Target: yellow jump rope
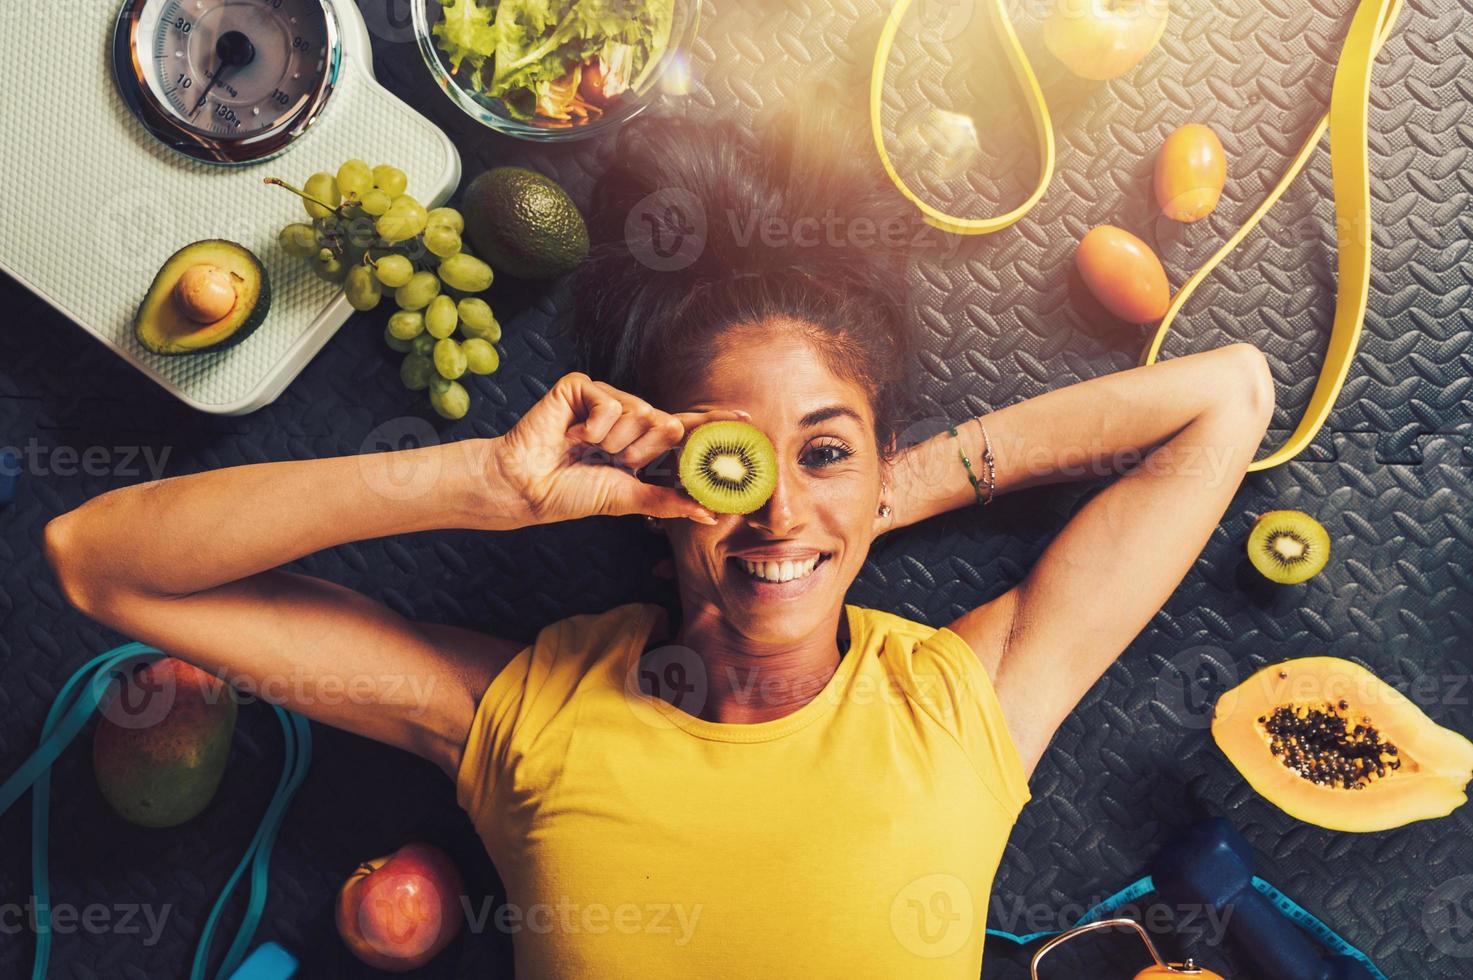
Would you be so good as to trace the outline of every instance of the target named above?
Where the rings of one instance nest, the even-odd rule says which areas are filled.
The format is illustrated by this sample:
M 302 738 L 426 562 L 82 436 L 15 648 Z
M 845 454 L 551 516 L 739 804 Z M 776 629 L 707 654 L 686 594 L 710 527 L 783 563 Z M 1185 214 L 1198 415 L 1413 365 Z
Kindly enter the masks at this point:
M 1371 229 L 1368 146 L 1368 106 L 1372 65 L 1401 10 L 1402 0 L 1360 0 L 1335 70 L 1329 110 L 1321 117 L 1279 182 L 1242 226 L 1178 289 L 1142 356 L 1142 364 L 1153 364 L 1176 315 L 1198 286 L 1264 217 L 1307 163 L 1324 133 L 1329 130 L 1338 262 L 1336 312 L 1323 365 L 1309 404 L 1295 429 L 1281 447 L 1250 465 L 1249 470 L 1265 470 L 1293 459 L 1312 441 L 1333 408 L 1354 357 L 1368 303 L 1371 260 Z M 921 199 L 901 178 L 886 149 L 881 118 L 881 102 L 886 69 L 895 37 L 913 0 L 896 0 L 880 35 L 871 75 L 870 112 L 872 135 L 881 163 L 898 190 L 921 211 L 927 223 L 941 230 L 964 235 L 986 234 L 1005 228 L 1022 218 L 1045 193 L 1055 170 L 1055 143 L 1048 107 L 1036 77 L 1007 14 L 1005 0 L 983 0 L 1032 115 L 1042 167 L 1036 187 L 1018 207 L 995 217 L 967 218 L 951 215 Z

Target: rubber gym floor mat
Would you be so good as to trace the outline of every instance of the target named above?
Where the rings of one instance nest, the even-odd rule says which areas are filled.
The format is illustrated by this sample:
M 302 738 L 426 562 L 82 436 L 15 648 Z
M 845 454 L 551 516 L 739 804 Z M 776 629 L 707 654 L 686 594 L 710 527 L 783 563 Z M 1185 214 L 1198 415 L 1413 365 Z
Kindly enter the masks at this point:
M 1370 954 L 1389 977 L 1460 977 L 1466 975 L 1469 936 L 1444 928 L 1448 889 L 1473 895 L 1473 813 L 1464 807 L 1448 818 L 1375 834 L 1345 835 L 1299 823 L 1253 793 L 1214 746 L 1208 728 L 1215 698 L 1261 666 L 1289 658 L 1321 654 L 1355 659 L 1397 686 L 1441 724 L 1465 729 L 1473 696 L 1473 621 L 1467 612 L 1473 531 L 1466 509 L 1473 473 L 1460 440 L 1439 436 L 1422 439 L 1423 464 L 1415 467 L 1377 463 L 1374 436 L 1334 436 L 1338 456 L 1331 462 L 1296 462 L 1248 480 L 1182 587 L 1067 721 L 1033 777 L 1033 797 L 1014 830 L 992 897 L 991 924 L 1017 933 L 1060 926 L 1057 909 L 1087 907 L 1143 874 L 1155 851 L 1200 816 L 1228 816 L 1259 854 L 1258 872 Z M 1010 533 L 1021 517 L 994 506 L 992 515 L 947 515 L 923 543 L 910 539 L 879 550 L 859 585 L 877 595 L 912 597 L 908 614 L 939 623 L 993 594 L 999 568 L 1025 569 L 1079 498 L 1078 491 L 1060 491 L 1033 539 Z M 1255 515 L 1276 507 L 1303 507 L 1323 520 L 1334 541 L 1332 565 L 1298 592 L 1267 586 L 1247 564 L 1242 545 Z M 1144 965 L 1139 942 L 1125 935 L 1072 943 L 1051 966 L 1062 975 L 1127 976 Z M 1247 976 L 1213 926 L 1198 914 L 1181 931 L 1195 942 L 1174 948 L 1229 977 Z M 1027 977 L 1027 955 L 1006 942 L 989 941 L 984 976 Z M 911 570 L 924 567 L 934 587 Z M 958 535 L 974 545 L 956 548 Z
M 990 923 L 1020 926 L 1133 881 L 1157 848 L 1198 814 L 1227 814 L 1259 850 L 1260 872 L 1373 956 L 1390 977 L 1451 978 L 1468 974 L 1473 935 L 1446 928 L 1441 911 L 1473 896 L 1473 818 L 1466 807 L 1446 820 L 1373 835 L 1340 835 L 1296 823 L 1250 792 L 1206 737 L 1204 705 L 1261 663 L 1319 652 L 1357 658 L 1388 679 L 1442 679 L 1426 709 L 1437 721 L 1467 730 L 1468 693 L 1454 688 L 1473 671 L 1470 397 L 1470 174 L 1473 8 L 1466 0 L 1411 0 L 1377 64 L 1372 85 L 1375 269 L 1363 347 L 1328 428 L 1300 461 L 1250 478 L 1180 590 L 1067 722 L 1040 766 L 996 881 Z M 959 420 L 1059 385 L 1134 365 L 1142 335 L 1093 311 L 1067 273 L 1078 236 L 1102 221 L 1135 231 L 1159 250 L 1175 284 L 1250 211 L 1324 107 L 1351 2 L 1176 3 L 1162 46 L 1127 78 L 1099 85 L 1067 78 L 1040 46 L 1037 5 L 1016 10 L 1018 27 L 1054 110 L 1060 164 L 1052 189 L 1018 226 L 974 240 L 936 236 L 916 252 L 912 313 L 928 334 L 915 386 L 937 416 Z M 39 554 L 46 519 L 114 486 L 221 465 L 348 453 L 503 432 L 571 364 L 554 328 L 567 310 L 563 293 L 498 281 L 491 298 L 505 329 L 500 372 L 477 380 L 475 417 L 446 425 L 400 387 L 373 313 L 351 320 L 276 403 L 243 419 L 211 419 L 186 410 L 8 280 L 0 288 L 11 329 L 0 332 L 0 443 L 27 450 L 16 501 L 0 511 L 0 772 L 24 759 L 59 684 L 80 661 L 122 640 L 67 609 Z M 183 975 L 211 901 L 253 830 L 276 779 L 280 734 L 260 705 L 243 709 L 229 783 L 202 817 L 171 832 L 148 832 L 120 822 L 102 805 L 81 746 L 58 763 L 53 792 L 53 890 L 56 901 L 109 910 L 111 928 L 58 934 L 52 976 L 148 978 Z M 280 834 L 262 939 L 277 939 L 304 957 L 304 976 L 372 976 L 345 952 L 332 929 L 332 896 L 356 863 L 418 837 L 445 846 L 464 872 L 481 935 L 458 943 L 422 976 L 510 976 L 510 937 L 485 916 L 505 895 L 441 773 L 409 756 L 317 726 L 314 767 Z M 604 519 L 500 535 L 436 533 L 345 546 L 298 563 L 418 617 L 475 626 L 525 641 L 556 618 L 657 595 L 654 542 L 632 521 Z M 1168 355 L 1248 339 L 1269 353 L 1279 385 L 1278 436 L 1292 428 L 1322 358 L 1335 281 L 1328 162 L 1323 149 L 1295 187 L 1182 314 Z M 988 214 L 1024 196 L 1033 178 L 1032 141 L 977 2 L 915 6 L 926 17 L 896 49 L 884 111 L 894 150 L 924 178 L 924 158 L 904 154 L 938 109 L 972 114 L 985 138 L 953 171 L 922 180 L 939 199 Z M 688 98 L 653 111 L 732 114 L 752 125 L 820 79 L 862 94 L 885 3 L 718 0 L 705 4 Z M 1071 486 L 1006 498 L 985 512 L 957 512 L 878 543 L 850 599 L 939 624 L 1015 583 L 1088 489 Z M 479 130 L 434 89 L 407 37 L 366 0 L 380 79 L 452 133 L 470 177 L 488 164 L 521 163 L 554 175 L 583 204 L 612 140 L 533 148 Z M 1226 198 L 1209 220 L 1187 229 L 1158 222 L 1149 209 L 1150 162 L 1163 135 L 1188 120 L 1211 123 L 1231 156 Z M 1255 514 L 1284 505 L 1311 510 L 1335 537 L 1332 567 L 1298 590 L 1265 591 L 1243 567 L 1242 541 Z M 1058 953 L 1061 974 L 1129 975 L 1144 964 L 1134 941 L 1110 935 Z M 21 902 L 28 889 L 26 808 L 16 806 L 1 822 L 0 902 Z M 1027 954 L 990 942 L 985 977 L 1024 977 Z M 1229 946 L 1201 937 L 1186 952 L 1241 980 Z M 0 943 L 0 974 L 25 975 L 31 943 Z

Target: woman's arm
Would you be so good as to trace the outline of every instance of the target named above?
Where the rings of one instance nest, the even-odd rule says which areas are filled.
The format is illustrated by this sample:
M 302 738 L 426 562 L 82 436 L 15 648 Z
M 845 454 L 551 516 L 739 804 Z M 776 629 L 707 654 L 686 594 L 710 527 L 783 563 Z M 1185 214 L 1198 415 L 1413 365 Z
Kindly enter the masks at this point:
M 297 558 L 347 542 L 442 527 L 501 530 L 597 515 L 646 514 L 714 521 L 714 515 L 674 490 L 643 483 L 631 473 L 666 452 L 700 423 L 745 416 L 732 411 L 669 414 L 575 371 L 562 377 L 504 436 L 396 452 L 228 468 L 111 491 L 48 523 L 45 534 L 46 555 L 69 601 L 97 621 L 223 677 L 237 687 L 312 718 L 423 755 L 454 776 L 481 694 L 522 646 L 466 629 L 409 621 L 379 602 L 330 582 L 278 568 Z
M 1026 769 L 1030 774 L 1059 724 L 1166 600 L 1195 560 L 1233 496 L 1266 430 L 1273 407 L 1272 381 L 1263 355 L 1250 345 L 1238 344 L 1074 384 L 994 412 L 982 418 L 994 450 L 998 493 L 1050 482 L 1125 473 L 1095 496 L 1069 521 L 1019 586 L 959 618 L 950 628 L 967 640 L 990 673 Z M 905 524 L 976 501 L 957 454 L 957 440 L 946 433 L 912 448 L 895 465 L 896 519 Z M 971 421 L 957 430 L 980 478 L 983 436 Z
M 97 621 L 226 678 L 246 692 L 332 725 L 409 750 L 452 770 L 481 689 L 521 646 L 469 630 L 410 621 L 378 602 L 339 585 L 277 568 L 305 555 L 351 541 L 435 528 L 511 529 L 529 522 L 520 496 L 498 472 L 495 440 L 470 440 L 441 446 L 359 456 L 232 467 L 111 491 L 48 523 L 45 533 L 46 554 L 69 602 Z

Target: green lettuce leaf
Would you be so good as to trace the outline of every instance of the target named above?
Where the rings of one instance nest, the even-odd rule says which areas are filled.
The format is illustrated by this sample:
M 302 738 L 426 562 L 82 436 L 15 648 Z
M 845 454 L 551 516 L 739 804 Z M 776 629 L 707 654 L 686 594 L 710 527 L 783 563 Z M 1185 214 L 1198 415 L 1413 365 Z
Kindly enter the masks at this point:
M 472 69 L 479 68 L 480 64 L 495 52 L 497 44 L 497 30 L 493 22 L 493 6 L 483 6 L 475 0 L 455 0 L 443 13 L 443 19 L 434 25 L 432 31 L 439 39 L 439 45 L 449 59 L 453 71 L 459 71 L 462 61 L 470 59 Z
M 473 81 L 489 96 L 501 98 L 515 117 L 526 117 L 540 101 L 545 106 L 560 104 L 557 84 L 577 66 L 600 56 L 628 86 L 637 88 L 667 48 L 672 25 L 675 0 L 456 0 L 435 30 L 441 46 L 457 69 L 462 59 L 470 63 Z

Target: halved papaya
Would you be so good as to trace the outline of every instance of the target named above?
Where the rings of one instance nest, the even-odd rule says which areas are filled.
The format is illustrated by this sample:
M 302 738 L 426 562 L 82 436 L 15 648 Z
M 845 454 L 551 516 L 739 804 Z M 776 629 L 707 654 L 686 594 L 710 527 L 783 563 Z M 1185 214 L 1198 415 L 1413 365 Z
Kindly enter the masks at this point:
M 1258 793 L 1296 819 L 1329 829 L 1353 832 L 1380 831 L 1420 820 L 1445 816 L 1467 801 L 1465 789 L 1473 774 L 1473 741 L 1436 723 L 1403 694 L 1351 660 L 1311 656 L 1264 668 L 1221 696 L 1215 708 L 1211 732 L 1219 748 Z

